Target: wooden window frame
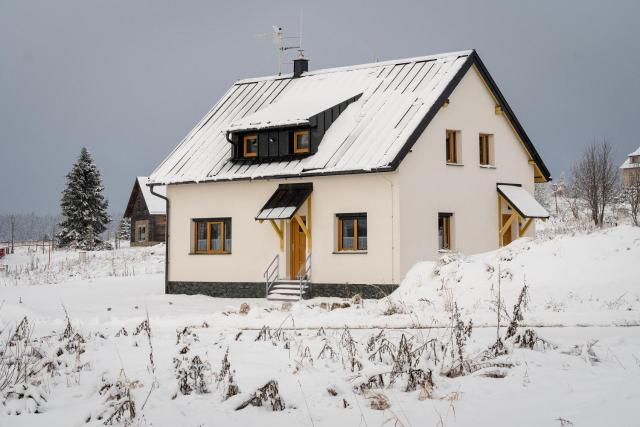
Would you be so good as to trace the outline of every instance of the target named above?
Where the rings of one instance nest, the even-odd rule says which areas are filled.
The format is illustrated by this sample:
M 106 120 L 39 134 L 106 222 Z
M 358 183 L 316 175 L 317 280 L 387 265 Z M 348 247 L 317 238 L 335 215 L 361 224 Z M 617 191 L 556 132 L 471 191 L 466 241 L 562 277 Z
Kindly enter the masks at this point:
M 310 139 L 310 133 L 308 129 L 306 130 L 300 130 L 294 131 L 293 137 L 294 153 L 297 154 L 309 153 L 310 151 L 311 140 Z M 305 148 L 299 148 L 298 145 L 298 136 L 300 135 L 307 135 L 309 139 L 309 146 Z
M 256 134 L 248 134 L 243 136 L 243 157 L 247 158 L 251 158 L 259 156 L 258 155 L 258 135 Z M 256 148 L 255 152 L 249 152 L 247 149 L 248 145 L 248 141 L 252 139 L 255 139 L 256 143 Z
M 227 248 L 226 238 L 227 232 L 227 227 L 231 228 L 231 218 L 215 218 L 213 219 L 193 219 L 193 244 L 192 246 L 193 254 L 231 254 L 231 249 Z M 221 224 L 222 249 L 217 250 L 211 249 L 211 224 Z M 198 250 L 198 240 L 197 236 L 198 224 L 205 224 L 206 230 L 206 250 Z
M 367 221 L 367 217 L 366 213 L 359 213 L 357 214 L 337 214 L 338 226 L 338 242 L 337 247 L 339 252 L 355 253 L 356 252 L 363 253 L 368 251 L 368 225 L 367 228 L 367 249 L 360 249 L 358 242 L 358 221 L 364 220 L 365 224 Z M 343 236 L 342 232 L 343 228 L 343 222 L 346 220 L 353 221 L 354 233 L 354 241 L 353 248 L 343 248 Z
M 134 242 L 139 243 L 144 242 L 148 242 L 149 240 L 149 221 L 147 220 L 137 220 L 139 221 L 135 221 L 135 231 Z M 145 239 L 143 240 L 140 239 L 140 231 L 141 227 L 145 229 Z
M 452 230 L 451 223 L 453 215 L 452 213 L 444 213 L 440 212 L 442 213 L 438 213 L 438 251 L 448 251 L 452 250 L 452 242 L 451 235 L 452 235 L 451 228 Z M 440 220 L 442 220 L 443 236 L 443 243 L 441 248 L 440 246 L 439 232 L 440 224 Z
M 492 134 L 481 133 L 479 136 L 479 162 L 481 166 L 491 166 L 493 165 L 491 156 Z
M 447 129 L 445 139 L 445 156 L 447 164 L 458 165 L 460 164 L 459 147 L 459 141 L 458 141 L 460 130 Z

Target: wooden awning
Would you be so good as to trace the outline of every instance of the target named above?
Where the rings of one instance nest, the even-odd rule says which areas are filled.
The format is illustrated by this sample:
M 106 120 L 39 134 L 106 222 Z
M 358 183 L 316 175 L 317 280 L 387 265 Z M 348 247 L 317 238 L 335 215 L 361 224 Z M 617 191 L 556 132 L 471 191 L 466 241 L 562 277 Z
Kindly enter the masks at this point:
M 549 217 L 549 214 L 545 208 L 528 192 L 520 186 L 511 184 L 497 184 L 497 191 L 508 204 L 512 208 L 517 212 L 520 217 L 524 219 L 531 218 L 541 218 L 545 219 Z
M 257 220 L 288 220 L 294 217 L 295 214 L 312 192 L 313 188 L 312 183 L 302 183 L 298 184 L 280 184 L 278 188 L 269 199 L 255 218 Z

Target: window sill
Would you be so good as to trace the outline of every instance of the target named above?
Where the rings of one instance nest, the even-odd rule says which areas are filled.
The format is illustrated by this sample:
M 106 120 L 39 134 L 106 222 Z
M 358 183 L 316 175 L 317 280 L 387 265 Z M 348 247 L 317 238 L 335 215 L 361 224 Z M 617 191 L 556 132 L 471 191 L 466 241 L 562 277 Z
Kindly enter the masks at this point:
M 451 163 L 447 162 L 446 165 L 449 166 L 457 166 L 461 167 L 465 165 L 461 163 Z
M 233 253 L 229 252 L 209 253 L 197 253 L 191 252 L 187 255 L 230 255 Z
M 365 250 L 366 251 L 333 251 L 332 254 L 339 255 L 359 255 L 366 254 L 369 252 Z
M 486 169 L 496 169 L 496 166 L 494 165 L 481 165 L 483 164 L 479 165 L 481 167 L 479 168 Z
M 445 254 L 447 253 L 451 253 L 455 252 L 451 249 L 439 249 L 438 252 L 439 253 Z

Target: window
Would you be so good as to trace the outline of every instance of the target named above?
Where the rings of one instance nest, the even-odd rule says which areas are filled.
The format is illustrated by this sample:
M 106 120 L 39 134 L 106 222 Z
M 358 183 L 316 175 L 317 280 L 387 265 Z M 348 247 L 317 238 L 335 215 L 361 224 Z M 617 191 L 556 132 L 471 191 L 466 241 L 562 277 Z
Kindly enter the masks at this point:
M 452 248 L 451 235 L 451 229 L 452 213 L 438 213 L 438 232 L 439 250 L 449 250 Z
M 460 131 L 452 130 L 446 130 L 446 160 L 447 164 L 459 164 L 460 160 Z
M 145 221 L 136 221 L 135 228 L 135 241 L 138 242 L 145 242 L 147 239 L 148 221 L 144 220 Z
M 367 251 L 367 217 L 366 213 L 358 213 L 356 214 L 338 214 L 338 252 L 349 251 Z
M 201 254 L 214 254 L 231 253 L 231 218 L 220 218 L 218 219 L 199 219 L 193 221 L 194 225 L 194 253 Z
M 256 134 L 251 134 L 249 135 L 245 135 L 243 139 L 243 157 L 257 157 L 258 151 L 258 138 Z
M 479 134 L 479 153 L 480 165 L 485 166 L 489 166 L 493 164 L 492 159 L 492 145 L 493 135 L 487 134 Z
M 294 131 L 294 153 L 308 153 L 310 150 L 310 138 L 308 130 L 303 130 L 299 131 Z

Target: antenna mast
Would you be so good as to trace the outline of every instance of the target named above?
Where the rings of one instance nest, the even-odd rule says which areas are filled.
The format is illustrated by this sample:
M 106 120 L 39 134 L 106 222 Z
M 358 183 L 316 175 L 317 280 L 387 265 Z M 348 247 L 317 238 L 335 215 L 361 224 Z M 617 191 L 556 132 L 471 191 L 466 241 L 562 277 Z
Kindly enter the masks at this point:
M 284 32 L 284 27 L 275 25 L 271 27 L 274 29 L 271 33 L 264 33 L 255 35 L 258 38 L 264 38 L 271 37 L 273 42 L 276 46 L 277 51 L 278 75 L 282 75 L 282 65 L 284 61 L 285 54 L 287 50 L 296 49 L 301 49 L 301 43 L 302 37 L 300 32 L 299 37 L 285 37 Z M 299 42 L 297 46 L 285 46 L 285 39 L 295 39 L 297 38 Z

